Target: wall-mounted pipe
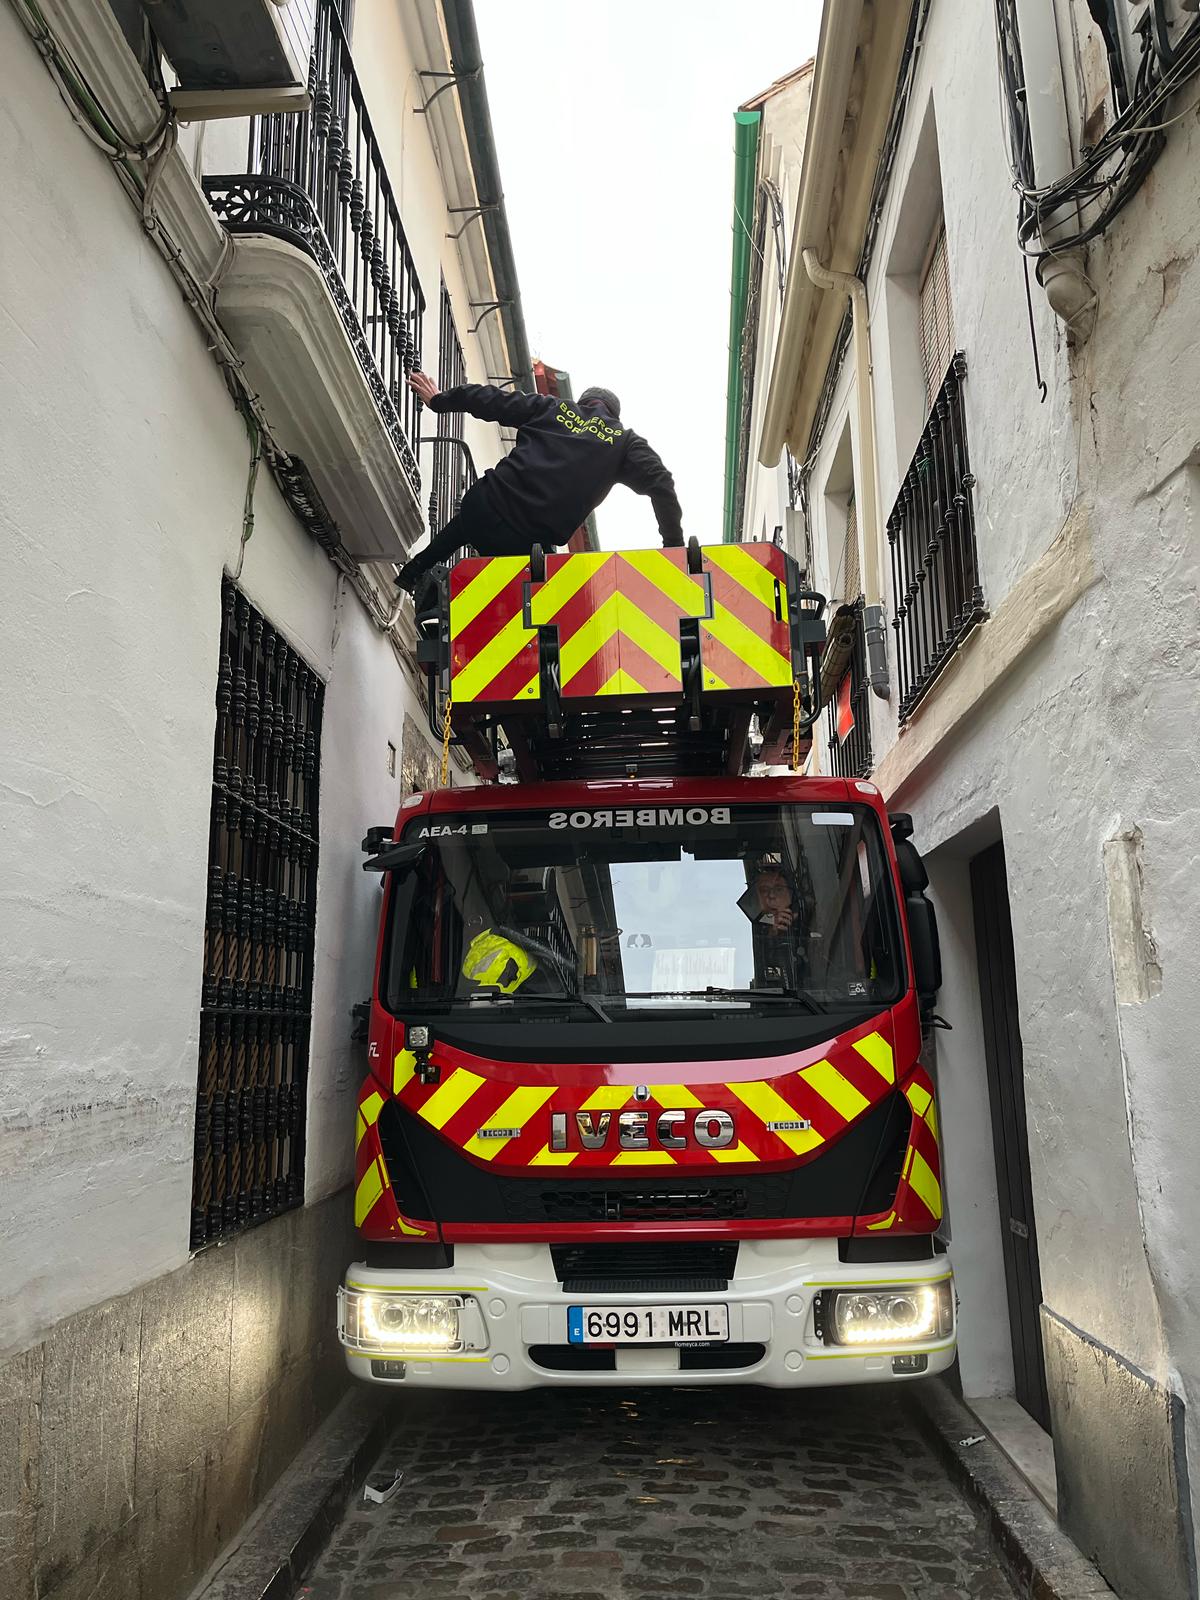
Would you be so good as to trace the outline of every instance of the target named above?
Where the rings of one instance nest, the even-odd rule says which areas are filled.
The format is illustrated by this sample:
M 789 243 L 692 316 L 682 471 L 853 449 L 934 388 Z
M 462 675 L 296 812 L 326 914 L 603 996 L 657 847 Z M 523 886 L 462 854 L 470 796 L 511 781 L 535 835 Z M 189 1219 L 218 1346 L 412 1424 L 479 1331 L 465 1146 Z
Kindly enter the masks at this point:
M 830 270 L 821 263 L 814 248 L 803 249 L 803 263 L 809 278 L 818 288 L 845 293 L 850 299 L 852 314 L 852 346 L 854 363 L 859 452 L 862 474 L 859 499 L 861 513 L 858 523 L 863 545 L 864 621 L 867 650 L 868 680 L 873 693 L 886 700 L 889 694 L 886 636 L 882 596 L 881 559 L 883 532 L 880 516 L 869 317 L 865 285 L 856 275 Z
M 742 336 L 749 289 L 753 223 L 761 111 L 735 112 L 735 179 L 727 386 L 726 444 L 723 521 L 723 542 L 738 542 L 741 530 L 734 525 L 737 493 L 739 424 L 741 419 L 743 370 L 742 355 Z
M 812 301 L 808 275 L 797 270 L 800 253 L 809 248 L 827 252 L 830 204 L 843 142 L 842 135 L 865 0 L 831 0 L 822 7 L 793 241 L 792 261 L 764 411 L 758 459 L 765 466 L 777 464 L 788 436 L 804 354 Z M 792 440 L 798 455 L 804 455 L 805 442 Z
M 1015 0 L 1030 152 L 1036 189 L 1043 190 L 1067 176 L 1074 165 L 1070 136 L 1064 76 L 1055 5 L 1047 0 Z M 1038 262 L 1037 275 L 1052 308 L 1078 338 L 1087 338 L 1094 316 L 1096 296 L 1080 250 L 1055 251 L 1055 241 L 1079 229 L 1079 210 L 1072 200 L 1039 215 L 1039 230 L 1046 253 Z

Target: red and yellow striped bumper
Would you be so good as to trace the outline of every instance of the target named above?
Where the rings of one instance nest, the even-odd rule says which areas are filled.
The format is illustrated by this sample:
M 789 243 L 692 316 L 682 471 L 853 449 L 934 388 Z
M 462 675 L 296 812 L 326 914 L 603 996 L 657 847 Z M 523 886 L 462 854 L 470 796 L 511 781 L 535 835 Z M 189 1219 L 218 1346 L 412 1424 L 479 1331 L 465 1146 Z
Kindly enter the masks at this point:
M 434 1085 L 419 1082 L 412 1053 L 402 1048 L 394 1057 L 390 1092 L 396 1101 L 470 1161 L 509 1177 L 593 1177 L 602 1170 L 616 1177 L 684 1175 L 776 1171 L 814 1160 L 886 1097 L 899 1089 L 912 1111 L 908 1141 L 895 1199 L 888 1213 L 855 1218 L 855 1231 L 930 1232 L 942 1216 L 937 1116 L 932 1081 L 917 1063 L 898 1071 L 890 1019 L 883 1018 L 815 1048 L 774 1059 L 771 1077 L 741 1076 L 742 1062 L 708 1063 L 687 1069 L 687 1082 L 653 1082 L 658 1067 L 530 1066 L 486 1061 L 441 1044 L 433 1049 L 441 1080 Z M 392 1193 L 377 1127 L 385 1096 L 384 1085 L 371 1077 L 360 1095 L 356 1128 L 356 1224 L 371 1237 L 437 1235 L 434 1222 L 401 1216 Z M 620 1112 L 642 1113 L 650 1130 L 662 1121 L 684 1147 L 668 1148 L 651 1137 L 648 1148 L 624 1148 L 618 1132 Z M 729 1141 L 705 1145 L 693 1134 L 696 1115 L 721 1114 L 733 1124 Z M 590 1141 L 579 1140 L 577 1114 L 583 1114 Z

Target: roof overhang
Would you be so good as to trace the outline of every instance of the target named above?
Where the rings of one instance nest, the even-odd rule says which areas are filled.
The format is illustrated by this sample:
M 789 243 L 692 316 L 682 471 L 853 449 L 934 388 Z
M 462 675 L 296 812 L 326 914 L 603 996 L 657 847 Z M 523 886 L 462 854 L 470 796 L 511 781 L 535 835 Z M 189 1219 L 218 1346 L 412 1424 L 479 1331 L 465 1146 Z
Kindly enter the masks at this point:
M 846 307 L 843 295 L 822 290 L 809 279 L 803 260 L 805 250 L 813 250 L 822 264 L 838 272 L 855 273 L 860 259 L 874 181 L 888 124 L 910 21 L 913 0 L 824 0 L 804 160 L 786 284 L 782 322 L 771 371 L 759 455 L 762 465 L 775 466 L 786 443 L 799 458 L 805 455 L 815 412 Z

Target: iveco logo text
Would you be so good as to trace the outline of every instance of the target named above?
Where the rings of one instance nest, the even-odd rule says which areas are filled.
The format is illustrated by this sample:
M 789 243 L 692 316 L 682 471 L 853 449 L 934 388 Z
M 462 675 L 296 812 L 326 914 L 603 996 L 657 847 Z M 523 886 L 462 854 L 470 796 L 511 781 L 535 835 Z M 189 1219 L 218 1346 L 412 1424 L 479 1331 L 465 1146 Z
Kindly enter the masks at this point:
M 689 1146 L 688 1129 L 696 1145 L 706 1149 L 724 1148 L 734 1143 L 735 1131 L 732 1116 L 724 1110 L 702 1108 L 695 1111 L 665 1110 L 653 1117 L 648 1111 L 621 1111 L 616 1119 L 617 1143 L 622 1150 L 650 1150 L 653 1139 L 657 1147 L 667 1150 L 684 1150 Z M 594 1112 L 578 1111 L 570 1118 L 567 1113 L 552 1113 L 549 1148 L 553 1151 L 568 1151 L 571 1120 L 579 1148 L 585 1150 L 601 1150 L 610 1145 L 614 1123 L 612 1111 Z
M 590 829 L 663 826 L 683 826 L 696 827 L 708 825 L 729 826 L 731 818 L 729 807 L 695 807 L 683 807 L 563 811 L 551 813 L 549 817 L 549 829 Z

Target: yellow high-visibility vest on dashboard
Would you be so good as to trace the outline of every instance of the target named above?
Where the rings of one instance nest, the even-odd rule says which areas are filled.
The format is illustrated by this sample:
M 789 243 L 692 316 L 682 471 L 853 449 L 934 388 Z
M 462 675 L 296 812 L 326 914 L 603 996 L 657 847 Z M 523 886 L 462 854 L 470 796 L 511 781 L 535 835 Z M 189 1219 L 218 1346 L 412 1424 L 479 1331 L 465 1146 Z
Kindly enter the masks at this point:
M 505 993 L 513 993 L 537 968 L 538 963 L 532 955 L 515 943 L 488 928 L 475 936 L 468 947 L 462 965 L 462 973 L 470 982 L 499 988 Z

